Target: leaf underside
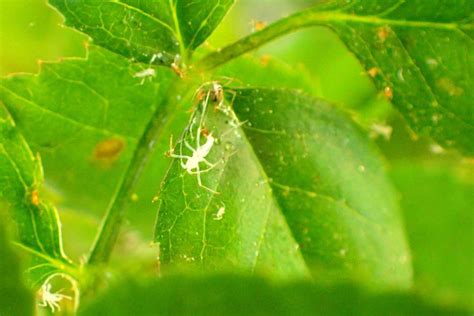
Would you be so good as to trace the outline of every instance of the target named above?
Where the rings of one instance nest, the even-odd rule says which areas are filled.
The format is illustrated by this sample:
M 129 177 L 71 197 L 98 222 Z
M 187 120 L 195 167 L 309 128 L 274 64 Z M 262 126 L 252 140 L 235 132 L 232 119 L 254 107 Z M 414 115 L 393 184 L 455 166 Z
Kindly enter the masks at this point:
M 240 124 L 225 110 L 210 110 L 217 104 L 202 102 L 196 114 L 198 123 L 194 122 L 174 149 L 174 154 L 192 157 L 192 151 L 186 148 L 184 140 L 195 150 L 206 142 L 203 135 L 198 143 L 197 125 L 203 127 L 217 139 L 206 159 L 216 166 L 209 171 L 199 174 L 204 187 L 198 185 L 198 175 L 188 173 L 184 168 L 188 158 L 174 160 L 162 185 L 155 236 L 160 245 L 161 262 L 174 266 L 197 266 L 206 270 L 219 270 L 223 267 L 233 267 L 284 277 L 297 275 L 303 278 L 310 269 L 316 278 L 325 279 L 350 278 L 382 286 L 408 286 L 412 277 L 408 251 L 401 227 L 394 193 L 383 173 L 383 167 L 376 152 L 361 133 L 348 119 L 326 103 L 289 90 L 259 89 L 237 90 L 233 106 Z M 209 168 L 202 162 L 201 169 Z M 209 189 L 219 192 L 214 195 Z

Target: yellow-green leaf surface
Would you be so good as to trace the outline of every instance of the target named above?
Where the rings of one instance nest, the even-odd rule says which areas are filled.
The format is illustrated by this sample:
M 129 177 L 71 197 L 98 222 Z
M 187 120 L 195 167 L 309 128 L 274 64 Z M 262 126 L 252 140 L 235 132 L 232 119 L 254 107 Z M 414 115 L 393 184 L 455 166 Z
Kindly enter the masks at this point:
M 20 134 L 3 106 L 0 111 L 0 206 L 7 211 L 8 217 L 18 236 L 15 244 L 29 259 L 27 273 L 31 282 L 36 286 L 40 285 L 47 277 L 56 272 L 69 273 L 72 269 L 71 264 L 64 254 L 62 248 L 60 226 L 57 213 L 54 207 L 44 201 L 41 196 L 41 188 L 43 180 L 41 165 L 38 158 L 34 156 L 26 142 Z
M 373 69 L 372 73 L 377 88 L 387 96 L 400 111 L 416 132 L 430 135 L 443 146 L 454 147 L 469 155 L 474 154 L 474 144 L 472 136 L 474 132 L 474 95 L 472 87 L 474 83 L 474 2 L 461 0 L 454 1 L 446 0 L 428 1 L 424 0 L 412 1 L 392 0 L 372 1 L 354 0 L 352 1 L 339 1 L 316 8 L 315 14 L 320 14 L 359 59 L 367 70 Z
M 474 169 L 473 164 L 457 162 L 457 167 L 451 167 L 447 164 L 432 161 L 423 163 L 405 162 L 397 163 L 391 173 L 395 183 L 401 194 L 401 204 L 406 222 L 408 236 L 413 255 L 414 273 L 414 279 L 417 287 L 433 296 L 435 293 L 441 300 L 460 299 L 473 307 L 474 301 L 474 240 L 473 236 L 474 226 L 474 215 L 472 207 L 474 203 Z
M 75 1 L 71 0 L 49 0 L 50 4 L 56 8 L 65 16 L 67 25 L 87 34 L 93 39 L 94 43 L 124 56 L 132 58 L 142 62 L 149 63 L 153 57 L 155 63 L 169 65 L 176 61 L 175 55 L 183 57 L 201 44 L 209 36 L 225 15 L 232 4 L 234 0 L 198 0 L 194 1 L 180 0 L 116 0 L 112 1 L 98 0 Z
M 21 269 L 20 261 L 17 254 L 13 250 L 5 228 L 5 224 L 3 221 L 0 225 L 0 310 L 0 315 L 33 315 L 33 295 L 29 288 L 26 287 Z M 5 212 L 0 210 L 1 216 L 6 216 Z
M 169 277 L 156 281 L 146 281 L 128 280 L 116 285 L 96 301 L 80 311 L 78 315 L 305 315 L 346 316 L 412 315 L 441 316 L 470 315 L 468 310 L 451 306 L 426 302 L 416 294 L 395 292 L 380 294 L 372 293 L 352 285 L 342 285 L 335 287 L 325 287 L 311 283 L 274 284 L 264 279 L 230 275 L 206 277 Z
M 197 126 L 216 139 L 206 159 L 216 167 L 201 174 L 202 186 L 198 185 L 198 174 L 188 174 L 186 168 L 189 158 L 175 158 L 162 186 L 155 235 L 160 245 L 161 262 L 168 266 L 194 266 L 205 270 L 240 269 L 283 277 L 294 276 L 305 276 L 308 268 L 317 279 L 355 279 L 376 286 L 409 286 L 411 282 L 410 258 L 400 222 L 396 200 L 392 188 L 385 177 L 382 164 L 377 153 L 362 133 L 343 115 L 326 103 L 289 90 L 257 89 L 236 90 L 237 96 L 233 104 L 239 123 L 228 108 L 213 110 L 216 104 L 209 101 L 206 112 L 202 103 L 192 123 L 174 149 L 174 154 L 191 157 L 193 153 L 188 147 L 199 148 L 210 140 L 201 134 L 199 143 Z M 200 166 L 204 171 L 208 166 L 201 161 Z

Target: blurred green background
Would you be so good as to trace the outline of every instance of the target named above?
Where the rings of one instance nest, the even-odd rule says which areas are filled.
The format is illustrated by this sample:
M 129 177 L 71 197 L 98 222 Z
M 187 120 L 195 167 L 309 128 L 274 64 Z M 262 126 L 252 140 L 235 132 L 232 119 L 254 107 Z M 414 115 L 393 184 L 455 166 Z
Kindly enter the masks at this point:
M 253 53 L 259 58 L 273 58 L 286 63 L 310 78 L 313 87 L 308 92 L 327 99 L 350 112 L 356 121 L 374 138 L 385 157 L 390 175 L 400 194 L 400 200 L 410 242 L 418 287 L 423 292 L 434 292 L 442 300 L 457 300 L 460 296 L 470 302 L 474 301 L 474 179 L 474 161 L 451 151 L 446 151 L 427 138 L 419 138 L 412 133 L 400 117 L 376 90 L 354 56 L 348 52 L 340 40 L 329 29 L 317 27 L 297 32 L 277 40 Z M 0 75 L 4 76 L 19 72 L 37 72 L 39 60 L 56 60 L 66 57 L 84 57 L 86 53 L 85 45 L 87 37 L 75 31 L 61 26 L 62 17 L 43 0 L 0 0 Z M 312 4 L 317 1 L 273 0 L 237 0 L 237 4 L 209 40 L 210 47 L 220 47 L 254 31 L 257 24 L 270 22 Z M 93 239 L 101 212 L 72 210 L 58 205 L 63 223 L 66 251 L 74 258 L 79 258 L 85 254 Z M 127 253 L 131 261 L 138 257 L 148 258 L 156 256 L 148 246 L 155 216 L 147 212 L 137 212 L 131 217 L 117 252 L 134 250 L 133 255 Z

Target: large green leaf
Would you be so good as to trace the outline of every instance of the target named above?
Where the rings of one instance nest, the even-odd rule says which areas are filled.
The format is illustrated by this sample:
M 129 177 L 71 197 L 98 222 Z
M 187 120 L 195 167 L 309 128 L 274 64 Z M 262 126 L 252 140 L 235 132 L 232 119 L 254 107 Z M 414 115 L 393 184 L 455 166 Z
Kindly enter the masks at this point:
M 87 59 L 66 59 L 59 63 L 43 63 L 39 75 L 16 75 L 2 80 L 0 86 L 0 97 L 11 112 L 30 145 L 41 154 L 49 188 L 53 190 L 53 197 L 60 205 L 77 210 L 83 210 L 93 214 L 100 214 L 106 208 L 129 161 L 141 134 L 154 110 L 168 100 L 176 100 L 183 103 L 171 116 L 165 127 L 161 139 L 157 140 L 156 151 L 151 156 L 151 160 L 137 186 L 129 218 L 149 232 L 149 219 L 156 206 L 150 204 L 169 163 L 163 154 L 167 149 L 169 137 L 173 132 L 176 136 L 187 122 L 189 103 L 184 102 L 187 94 L 192 95 L 195 89 L 186 89 L 167 97 L 172 72 L 157 68 L 155 77 L 148 78 L 142 83 L 142 78 L 133 77 L 143 69 L 122 57 L 95 46 L 90 46 Z M 280 62 L 271 61 L 265 66 L 251 58 L 245 57 L 223 68 L 220 74 L 233 77 L 238 75 L 234 83 L 240 83 L 239 78 L 248 84 L 279 86 L 289 85 L 296 88 L 308 88 L 307 80 Z M 108 121 L 96 119 L 105 116 L 105 108 L 100 108 L 102 104 L 107 105 Z M 36 133 L 47 125 L 48 132 Z M 266 79 L 266 74 L 271 74 L 272 81 Z M 222 77 L 223 82 L 230 81 Z
M 453 146 L 470 155 L 474 154 L 474 144 L 472 137 L 474 130 L 474 117 L 472 109 L 474 97 L 474 76 L 474 2 L 461 0 L 411 1 L 388 0 L 373 1 L 353 0 L 348 2 L 336 0 L 316 8 L 314 14 L 321 15 L 321 19 L 335 31 L 360 60 L 367 70 L 373 69 L 372 75 L 378 89 L 388 97 L 400 111 L 416 132 L 430 135 L 443 146 Z
M 146 281 L 128 280 L 118 284 L 81 311 L 78 315 L 326 315 L 401 315 L 469 315 L 469 311 L 448 306 L 430 304 L 415 294 L 407 293 L 396 293 L 374 294 L 351 285 L 343 285 L 327 288 L 310 283 L 272 284 L 264 279 L 226 275 L 203 278 L 170 277 L 155 281 Z
M 88 210 L 96 213 L 105 210 L 126 167 L 141 135 L 154 110 L 161 104 L 170 81 L 171 72 L 165 69 L 156 69 L 156 78 L 148 78 L 142 83 L 142 78 L 135 77 L 136 73 L 141 71 L 140 67 L 132 64 L 125 58 L 98 47 L 91 46 L 87 58 L 66 59 L 59 63 L 43 63 L 39 75 L 23 74 L 2 79 L 0 86 L 0 98 L 11 113 L 17 125 L 30 145 L 41 153 L 48 182 L 58 193 L 60 202 L 65 202 L 68 207 Z M 156 191 L 157 184 L 149 188 L 151 192 L 147 202 L 151 201 L 151 197 Z
M 472 102 L 474 95 L 471 88 L 474 84 L 472 76 L 474 69 L 474 13 L 474 2 L 461 0 L 410 1 L 390 0 L 330 0 L 277 22 L 203 58 L 198 65 L 204 69 L 212 69 L 239 55 L 256 48 L 277 37 L 303 27 L 319 25 L 327 26 L 334 30 L 361 62 L 367 72 L 374 80 L 381 97 L 391 100 L 417 133 L 430 135 L 443 146 L 457 148 L 467 155 L 474 155 L 474 143 L 471 136 L 474 132 L 474 116 L 472 110 Z
M 127 57 L 133 58 L 139 61 L 149 63 L 153 56 L 157 56 L 155 63 L 169 65 L 175 62 L 175 56 L 179 54 L 184 58 L 191 51 L 197 47 L 209 36 L 225 15 L 233 3 L 233 0 L 199 0 L 195 1 L 179 0 L 152 0 L 148 1 L 136 0 L 107 1 L 103 0 L 88 0 L 84 1 L 62 0 L 50 0 L 49 2 L 65 16 L 67 25 L 87 34 L 94 39 L 94 43 Z
M 41 187 L 43 183 L 43 176 L 39 158 L 34 156 L 24 139 L 19 133 L 13 122 L 3 106 L 0 106 L 0 206 L 8 211 L 8 217 L 16 231 L 18 239 L 15 243 L 26 254 L 30 260 L 27 272 L 34 286 L 38 286 L 49 276 L 57 272 L 72 273 L 73 269 L 72 265 L 63 253 L 58 215 L 54 207 L 42 200 Z
M 343 115 L 326 103 L 289 90 L 259 89 L 240 89 L 233 105 L 238 119 L 245 123 L 241 128 L 237 125 L 230 109 L 222 111 L 207 110 L 203 116 L 204 104 L 213 109 L 217 104 L 202 102 L 196 114 L 193 128 L 189 128 L 174 150 L 175 154 L 192 155 L 183 143 L 185 139 L 192 147 L 197 148 L 197 126 L 204 128 L 217 139 L 207 158 L 212 163 L 218 163 L 214 169 L 200 175 L 205 188 L 198 186 L 198 176 L 187 174 L 182 165 L 186 160 L 175 159 L 162 186 L 155 236 L 161 247 L 161 262 L 175 266 L 196 266 L 204 269 L 219 270 L 233 267 L 283 276 L 294 275 L 305 275 L 305 267 L 309 267 L 318 279 L 351 278 L 379 286 L 408 286 L 411 281 L 410 259 L 400 222 L 394 193 L 386 178 L 378 155 L 361 132 Z M 210 140 L 201 135 L 201 145 Z M 214 194 L 209 189 L 219 192 Z
M 472 305 L 474 301 L 474 240 L 473 236 L 474 226 L 474 214 L 472 208 L 474 204 L 474 169 L 471 163 L 457 163 L 457 167 L 451 167 L 447 164 L 432 161 L 423 163 L 398 162 L 393 169 L 392 176 L 402 196 L 402 207 L 406 221 L 407 230 L 411 248 L 413 253 L 414 275 L 416 284 L 422 291 L 430 293 L 436 292 L 442 300 L 456 299 L 460 298 Z
M 11 247 L 11 244 L 7 237 L 7 233 L 5 227 L 5 223 L 1 222 L 0 225 L 0 306 L 0 315 L 33 315 L 33 296 L 31 291 L 25 286 L 21 269 L 20 261 L 17 255 Z M 0 209 L 0 215 L 7 216 L 7 214 Z

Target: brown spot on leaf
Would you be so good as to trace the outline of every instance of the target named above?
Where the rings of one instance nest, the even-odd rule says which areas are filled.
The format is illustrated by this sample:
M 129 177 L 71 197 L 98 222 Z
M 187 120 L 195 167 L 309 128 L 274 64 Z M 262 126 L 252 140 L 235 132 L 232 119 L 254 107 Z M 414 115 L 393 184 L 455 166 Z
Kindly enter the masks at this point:
M 380 71 L 379 68 L 375 67 L 370 68 L 367 72 L 368 73 L 370 77 L 374 78 L 378 75 Z
M 114 137 L 112 138 L 106 139 L 98 143 L 95 147 L 93 153 L 93 159 L 97 162 L 103 166 L 109 166 L 119 158 L 125 147 L 125 142 L 122 138 Z
M 451 79 L 447 78 L 442 78 L 437 81 L 436 84 L 438 87 L 446 92 L 451 96 L 459 96 L 463 94 L 464 90 L 461 88 L 455 85 L 455 84 Z
M 36 189 L 31 192 L 31 203 L 35 206 L 39 206 L 40 204 L 39 192 Z
M 383 92 L 386 99 L 390 101 L 393 99 L 393 91 L 391 87 L 387 86 L 384 88 L 384 92 Z
M 267 23 L 263 21 L 253 21 L 254 26 L 254 30 L 257 31 L 261 31 L 262 29 L 266 27 Z
M 386 40 L 390 33 L 390 28 L 387 26 L 384 26 L 377 28 L 377 36 L 381 43 L 382 41 L 382 44 Z
M 178 77 L 183 78 L 185 77 L 185 73 L 184 71 L 177 63 L 173 62 L 171 65 L 171 68 L 176 75 L 178 75 Z
M 201 129 L 201 134 L 206 137 L 207 137 L 211 134 L 210 133 L 208 129 L 204 127 L 204 128 Z
M 261 65 L 265 67 L 266 66 L 268 65 L 271 59 L 271 56 L 269 55 L 263 55 L 262 57 L 261 55 L 260 61 Z

